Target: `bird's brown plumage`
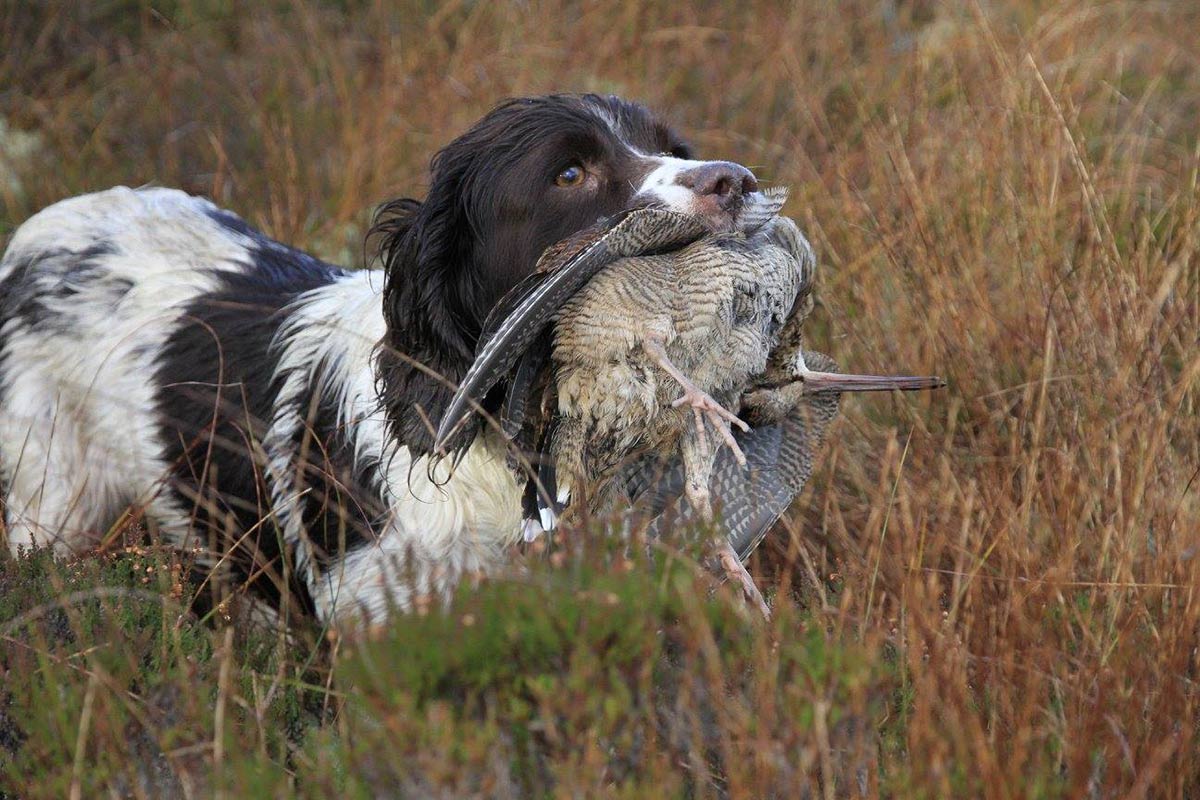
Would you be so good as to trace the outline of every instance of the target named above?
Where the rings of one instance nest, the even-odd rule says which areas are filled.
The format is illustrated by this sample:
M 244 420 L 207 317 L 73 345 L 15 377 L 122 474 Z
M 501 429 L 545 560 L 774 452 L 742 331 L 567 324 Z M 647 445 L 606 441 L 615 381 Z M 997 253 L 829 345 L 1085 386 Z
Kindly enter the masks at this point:
M 561 486 L 565 483 L 577 497 L 585 487 L 606 487 L 623 463 L 648 451 L 678 450 L 685 464 L 688 495 L 701 504 L 707 491 L 711 469 L 725 432 L 718 415 L 696 414 L 690 404 L 672 407 L 681 394 L 680 373 L 699 391 L 733 413 L 737 411 L 740 395 L 764 369 L 786 321 L 803 293 L 807 297 L 816 263 L 812 251 L 792 221 L 772 216 L 754 232 L 710 235 L 673 252 L 620 259 L 606 267 L 565 303 L 556 319 L 551 357 L 557 394 L 555 433 L 551 449 Z M 602 488 L 591 504 L 593 511 L 606 494 Z
M 649 532 L 661 534 L 668 518 L 687 522 L 713 519 L 712 493 L 717 495 L 725 533 L 714 554 L 714 569 L 740 582 L 748 597 L 765 611 L 765 605 L 741 563 L 803 487 L 828 424 L 837 413 L 839 391 L 927 388 L 940 384 L 939 379 L 841 375 L 828 357 L 802 351 L 802 327 L 811 309 L 816 264 L 812 249 L 792 221 L 777 215 L 787 194 L 768 191 L 753 198 L 734 233 L 712 233 L 696 218 L 658 209 L 640 209 L 603 222 L 546 250 L 534 274 L 502 301 L 486 327 L 477 358 L 439 430 L 439 441 L 450 435 L 499 380 L 508 376 L 500 423 L 515 445 L 512 463 L 532 467 L 527 512 L 555 510 L 569 496 L 571 509 L 599 513 L 632 506 L 630 521 L 649 519 Z

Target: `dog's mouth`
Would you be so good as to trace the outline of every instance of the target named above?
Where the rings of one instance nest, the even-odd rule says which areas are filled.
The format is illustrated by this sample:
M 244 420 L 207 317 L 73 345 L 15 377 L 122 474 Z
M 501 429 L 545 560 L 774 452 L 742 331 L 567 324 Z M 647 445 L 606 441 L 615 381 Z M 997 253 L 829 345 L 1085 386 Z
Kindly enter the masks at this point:
M 781 187 L 754 191 L 746 194 L 740 193 L 725 199 L 715 195 L 697 197 L 684 209 L 679 209 L 656 198 L 647 198 L 642 202 L 636 204 L 635 208 L 654 208 L 676 210 L 700 220 L 708 230 L 714 233 L 727 233 L 740 232 L 746 234 L 754 232 L 779 213 L 787 198 L 787 189 Z
M 769 188 L 764 191 L 757 190 L 744 194 L 740 192 L 725 198 L 717 195 L 695 196 L 680 208 L 680 204 L 667 202 L 658 197 L 649 196 L 638 198 L 630 210 L 645 209 L 661 209 L 674 211 L 698 218 L 711 233 L 726 233 L 739 232 L 750 234 L 779 213 L 787 197 L 786 189 Z

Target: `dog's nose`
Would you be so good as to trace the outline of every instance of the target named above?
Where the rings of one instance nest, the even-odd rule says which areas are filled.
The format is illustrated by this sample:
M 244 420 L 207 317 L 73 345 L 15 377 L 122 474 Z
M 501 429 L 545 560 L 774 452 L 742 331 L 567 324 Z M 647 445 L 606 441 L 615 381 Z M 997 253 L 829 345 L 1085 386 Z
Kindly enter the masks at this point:
M 745 195 L 758 190 L 757 180 L 751 171 L 742 165 L 731 162 L 715 161 L 703 163 L 678 175 L 676 183 L 690 189 L 699 197 L 714 195 L 720 207 L 727 208 L 741 201 Z

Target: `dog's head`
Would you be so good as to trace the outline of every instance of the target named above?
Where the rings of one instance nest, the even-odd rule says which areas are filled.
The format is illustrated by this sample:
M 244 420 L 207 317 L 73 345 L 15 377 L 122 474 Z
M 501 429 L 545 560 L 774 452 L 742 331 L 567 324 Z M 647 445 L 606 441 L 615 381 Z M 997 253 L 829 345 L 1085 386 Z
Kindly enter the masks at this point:
M 437 420 L 457 381 L 471 362 L 480 327 L 496 301 L 530 272 L 544 249 L 614 213 L 641 206 L 661 206 L 704 217 L 715 231 L 734 227 L 745 196 L 758 187 L 751 171 L 735 163 L 695 160 L 691 149 L 675 131 L 645 107 L 613 96 L 555 95 L 511 100 L 500 105 L 434 156 L 429 193 L 423 202 L 404 198 L 382 206 L 373 227 L 387 274 L 383 301 L 389 334 L 380 351 L 381 387 L 395 436 L 417 451 L 427 452 L 432 440 L 427 420 Z

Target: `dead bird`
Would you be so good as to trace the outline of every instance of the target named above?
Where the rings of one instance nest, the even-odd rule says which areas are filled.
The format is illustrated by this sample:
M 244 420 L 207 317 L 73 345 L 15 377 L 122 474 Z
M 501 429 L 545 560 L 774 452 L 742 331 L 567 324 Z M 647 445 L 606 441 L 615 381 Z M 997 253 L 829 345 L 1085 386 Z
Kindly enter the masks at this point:
M 444 447 L 498 382 L 508 377 L 499 423 L 531 463 L 526 508 L 528 534 L 551 528 L 567 499 L 593 512 L 607 511 L 647 490 L 619 477 L 630 464 L 668 463 L 673 466 L 653 494 L 682 490 L 689 514 L 712 520 L 711 485 L 720 443 L 729 446 L 717 480 L 725 489 L 755 462 L 799 441 L 769 431 L 757 437 L 738 413 L 745 397 L 768 425 L 785 424 L 805 393 L 924 387 L 930 380 L 844 375 L 807 367 L 798 333 L 810 308 L 816 257 L 792 221 L 777 215 L 787 195 L 779 190 L 752 194 L 738 230 L 713 234 L 700 219 L 660 209 L 641 209 L 604 222 L 546 251 L 535 273 L 502 301 L 485 327 L 477 357 L 441 421 L 436 440 Z M 749 596 L 765 609 L 741 563 L 742 549 L 725 546 L 718 555 L 726 575 L 741 581 Z M 781 351 L 776 347 L 786 324 L 794 345 Z M 750 519 L 744 528 L 762 527 Z M 745 447 L 757 448 L 748 460 Z
M 717 449 L 708 438 L 728 444 L 741 464 L 746 461 L 730 429 L 749 427 L 727 406 L 744 388 L 750 375 L 760 372 L 814 259 L 806 242 L 792 222 L 776 217 L 787 196 L 783 189 L 751 194 L 740 217 L 739 231 L 712 234 L 701 219 L 661 209 L 643 209 L 597 227 L 545 253 L 534 276 L 501 304 L 494 333 L 485 333 L 483 346 L 441 424 L 438 442 L 447 440 L 472 401 L 479 401 L 514 360 L 520 362 L 510 381 L 503 417 L 507 433 L 517 434 L 524 423 L 536 376 L 548 362 L 552 363 L 555 408 L 539 408 L 552 418 L 553 433 L 547 436 L 552 467 L 540 470 L 550 502 L 541 504 L 545 513 L 583 486 L 603 484 L 617 466 L 637 450 L 679 446 L 689 472 L 688 490 L 699 505 L 707 491 L 707 473 Z M 532 340 L 550 318 L 555 318 L 552 349 Z M 546 513 L 542 525 L 552 526 L 552 514 Z
M 551 356 L 557 403 L 550 453 L 558 476 L 556 501 L 597 488 L 587 503 L 594 512 L 611 509 L 610 479 L 623 464 L 648 452 L 679 452 L 687 478 L 683 488 L 693 505 L 711 519 L 709 480 L 714 458 L 724 443 L 739 465 L 747 461 L 732 429 L 750 430 L 737 413 L 739 397 L 755 375 L 761 374 L 798 295 L 809 285 L 816 258 L 792 221 L 775 215 L 786 197 L 781 191 L 766 196 L 761 221 L 750 231 L 713 234 L 671 252 L 625 258 L 608 266 L 564 303 L 555 321 Z

